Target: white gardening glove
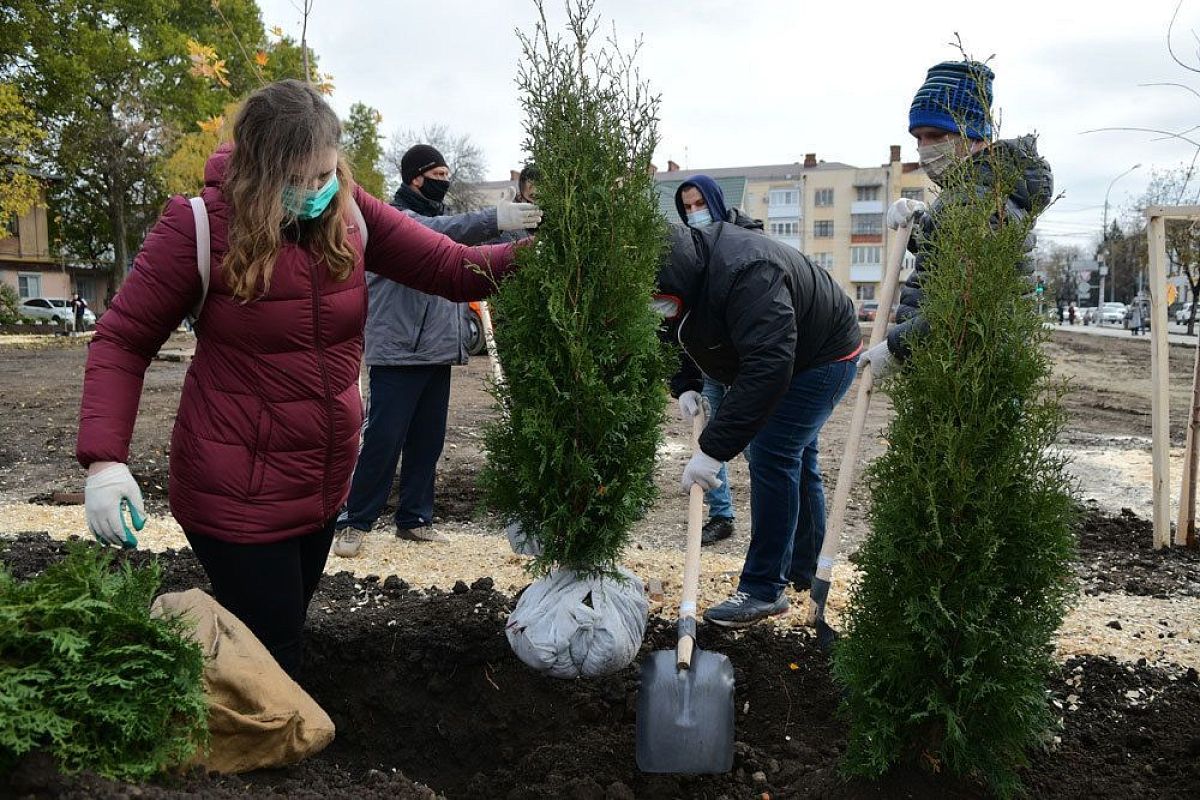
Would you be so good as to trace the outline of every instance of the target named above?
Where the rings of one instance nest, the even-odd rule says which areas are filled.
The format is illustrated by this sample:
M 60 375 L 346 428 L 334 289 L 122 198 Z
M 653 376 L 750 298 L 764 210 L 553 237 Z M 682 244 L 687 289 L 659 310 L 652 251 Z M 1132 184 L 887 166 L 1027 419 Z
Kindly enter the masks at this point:
M 497 228 L 501 231 L 511 231 L 535 229 L 539 226 L 542 220 L 543 212 L 538 206 L 530 203 L 501 203 L 496 206 L 497 218 Z
M 684 494 L 689 493 L 693 484 L 697 484 L 706 491 L 718 488 L 723 483 L 717 476 L 723 463 L 710 457 L 701 450 L 697 449 L 683 471 L 681 483 Z
M 889 349 L 887 340 L 885 339 L 879 343 L 869 348 L 860 355 L 857 364 L 860 373 L 869 366 L 871 370 L 873 381 L 879 381 L 888 377 L 895 373 L 900 365 L 898 360 Z
M 88 476 L 85 486 L 85 510 L 89 529 L 100 542 L 128 548 L 137 548 L 137 541 L 124 519 L 123 510 L 128 509 L 134 528 L 139 531 L 143 529 L 145 524 L 144 501 L 139 487 L 125 464 L 115 462 Z
M 913 218 L 917 213 L 927 213 L 927 205 L 923 202 L 902 197 L 891 204 L 886 214 L 886 223 L 889 229 L 895 230 L 901 227 L 910 226 Z
M 707 401 L 700 392 L 690 390 L 682 393 L 678 399 L 678 407 L 681 418 L 685 421 L 690 421 L 703 409 L 707 418 L 709 415 L 709 409 Z

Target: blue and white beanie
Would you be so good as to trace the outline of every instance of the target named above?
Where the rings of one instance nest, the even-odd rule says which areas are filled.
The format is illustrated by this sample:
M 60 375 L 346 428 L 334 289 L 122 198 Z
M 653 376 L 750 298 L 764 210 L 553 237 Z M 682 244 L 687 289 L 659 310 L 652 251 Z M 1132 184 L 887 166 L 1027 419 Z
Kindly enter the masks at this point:
M 970 139 L 987 140 L 991 138 L 992 130 L 989 110 L 992 102 L 992 82 L 995 76 L 992 70 L 983 63 L 965 60 L 957 62 L 942 62 L 929 69 L 925 82 L 916 93 L 910 109 L 910 130 L 924 126 L 960 133 Z

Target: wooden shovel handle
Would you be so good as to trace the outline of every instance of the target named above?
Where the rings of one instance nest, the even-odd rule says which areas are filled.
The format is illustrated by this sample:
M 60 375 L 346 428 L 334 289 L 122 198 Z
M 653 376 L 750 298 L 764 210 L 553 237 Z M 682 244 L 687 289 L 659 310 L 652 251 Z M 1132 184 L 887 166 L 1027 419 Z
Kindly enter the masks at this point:
M 688 526 L 681 602 L 679 615 L 680 619 L 696 617 L 698 595 L 704 491 L 698 484 L 693 484 L 690 489 L 688 515 Z M 677 659 L 679 668 L 689 668 L 695 643 L 693 635 L 681 635 L 677 647 Z M 702 407 L 693 419 L 693 429 L 692 442 L 694 452 L 699 450 L 698 439 L 706 423 L 704 411 Z
M 831 583 L 833 562 L 840 546 L 849 494 L 856 478 L 857 454 L 873 391 L 873 371 L 868 367 L 859 378 L 857 397 L 841 463 L 823 545 L 818 558 L 816 578 Z M 899 228 L 889 255 L 887 267 L 882 285 L 878 311 L 872 327 L 870 345 L 878 344 L 886 338 L 893 300 L 899 283 L 899 277 L 911 230 L 907 225 Z M 810 599 L 806 623 L 813 626 L 823 612 Z

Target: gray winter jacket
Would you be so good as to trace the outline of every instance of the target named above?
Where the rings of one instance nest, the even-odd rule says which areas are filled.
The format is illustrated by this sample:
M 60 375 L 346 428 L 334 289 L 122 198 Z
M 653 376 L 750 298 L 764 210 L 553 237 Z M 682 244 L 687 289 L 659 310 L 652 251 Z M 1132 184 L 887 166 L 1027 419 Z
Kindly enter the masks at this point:
M 466 305 L 421 292 L 367 271 L 368 313 L 365 331 L 365 363 L 369 366 L 408 366 L 466 364 L 468 360 L 466 345 L 468 330 Z M 495 239 L 499 235 L 495 207 L 461 214 L 441 215 L 441 204 L 434 204 L 406 187 L 401 187 L 392 204 L 425 226 L 463 244 L 476 245 Z

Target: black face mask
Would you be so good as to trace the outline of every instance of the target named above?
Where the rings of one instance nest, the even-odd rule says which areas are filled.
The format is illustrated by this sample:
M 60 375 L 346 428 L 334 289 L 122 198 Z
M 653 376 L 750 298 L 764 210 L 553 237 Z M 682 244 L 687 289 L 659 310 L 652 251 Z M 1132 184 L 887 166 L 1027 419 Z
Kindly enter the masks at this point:
M 446 195 L 450 184 L 449 180 L 442 180 L 436 179 L 426 176 L 419 190 L 422 195 L 428 199 L 436 203 L 442 202 Z

